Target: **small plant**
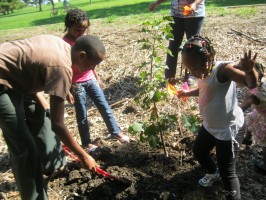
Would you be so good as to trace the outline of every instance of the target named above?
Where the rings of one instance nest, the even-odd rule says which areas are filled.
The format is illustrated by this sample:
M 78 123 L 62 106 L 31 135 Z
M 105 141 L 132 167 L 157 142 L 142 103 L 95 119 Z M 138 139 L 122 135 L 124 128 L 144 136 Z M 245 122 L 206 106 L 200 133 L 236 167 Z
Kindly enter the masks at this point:
M 177 119 L 176 115 L 170 114 L 168 112 L 159 110 L 158 105 L 164 103 L 168 102 L 167 96 L 167 92 L 163 86 L 167 83 L 164 78 L 164 71 L 167 67 L 164 63 L 159 55 L 158 50 L 171 54 L 170 50 L 166 48 L 163 42 L 173 38 L 171 31 L 172 29 L 169 23 L 173 19 L 170 17 L 163 17 L 159 18 L 154 18 L 153 20 L 145 21 L 143 24 L 144 28 L 140 31 L 145 33 L 146 37 L 138 41 L 142 44 L 143 50 L 149 51 L 149 60 L 142 63 L 138 68 L 140 71 L 140 89 L 139 93 L 135 99 L 134 99 L 137 104 L 141 106 L 144 111 L 149 113 L 149 117 L 147 121 L 139 122 L 135 123 L 129 127 L 129 132 L 133 134 L 139 134 L 139 139 L 141 142 L 148 141 L 151 147 L 155 148 L 162 144 L 164 150 L 164 154 L 168 156 L 165 146 L 164 137 L 165 133 L 170 130 L 175 130 L 176 128 Z

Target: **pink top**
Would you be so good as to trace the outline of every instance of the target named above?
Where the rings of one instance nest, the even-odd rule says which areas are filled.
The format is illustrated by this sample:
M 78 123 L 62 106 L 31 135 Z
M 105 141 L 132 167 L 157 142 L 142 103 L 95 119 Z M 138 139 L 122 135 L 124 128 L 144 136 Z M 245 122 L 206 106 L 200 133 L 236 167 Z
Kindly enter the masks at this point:
M 95 75 L 93 70 L 88 70 L 84 72 L 80 72 L 80 71 L 76 66 L 72 65 L 73 75 L 72 79 L 72 83 L 74 83 L 85 82 L 94 78 L 95 78 Z M 63 40 L 70 44 L 72 47 L 75 43 L 75 41 L 70 40 L 65 37 L 63 37 Z
M 251 94 L 253 94 L 259 98 L 260 102 L 260 104 L 258 105 L 254 105 L 254 107 L 260 115 L 261 114 L 266 120 L 266 83 L 263 83 L 262 86 L 257 87 L 251 90 L 250 91 Z

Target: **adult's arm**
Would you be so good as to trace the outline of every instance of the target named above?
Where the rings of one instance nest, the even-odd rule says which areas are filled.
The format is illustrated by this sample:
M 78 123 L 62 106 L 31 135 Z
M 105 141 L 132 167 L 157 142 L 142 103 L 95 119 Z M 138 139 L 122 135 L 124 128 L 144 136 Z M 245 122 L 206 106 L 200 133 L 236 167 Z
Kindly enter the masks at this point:
M 199 4 L 202 3 L 203 0 L 195 0 L 191 5 L 190 3 L 190 8 L 192 12 L 195 12 L 196 11 Z
M 82 167 L 86 168 L 92 171 L 95 171 L 97 165 L 94 159 L 84 151 L 81 147 L 76 141 L 64 123 L 64 101 L 62 98 L 55 96 L 51 95 L 50 97 L 50 101 L 51 117 L 52 129 L 63 143 L 67 146 L 78 156 L 81 161 Z
M 43 92 L 37 92 L 36 94 L 37 100 L 42 106 L 44 110 L 46 110 L 50 108 L 50 106 L 43 94 Z
M 162 3 L 168 0 L 158 0 L 154 2 L 149 6 L 149 10 L 152 12 Z

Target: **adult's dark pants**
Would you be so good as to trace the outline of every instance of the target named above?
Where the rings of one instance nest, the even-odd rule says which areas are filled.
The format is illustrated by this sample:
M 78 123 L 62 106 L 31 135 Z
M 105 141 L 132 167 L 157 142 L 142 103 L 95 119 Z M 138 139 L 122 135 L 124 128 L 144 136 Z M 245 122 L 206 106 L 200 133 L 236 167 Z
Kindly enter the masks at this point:
M 173 17 L 174 19 L 174 23 L 171 23 L 172 31 L 173 37 L 174 35 L 174 40 L 170 40 L 169 43 L 169 47 L 168 47 L 172 53 L 173 57 L 169 54 L 167 54 L 166 60 L 166 64 L 169 68 L 165 70 L 165 78 L 175 78 L 176 71 L 177 65 L 178 53 L 183 40 L 184 34 L 186 34 L 186 38 L 188 39 L 197 34 L 200 34 L 202 25 L 204 20 L 204 17 L 185 18 Z
M 240 191 L 240 187 L 239 180 L 236 174 L 235 166 L 237 153 L 238 155 L 239 148 L 235 143 L 233 149 L 233 141 L 231 140 L 227 141 L 223 140 L 218 140 L 213 136 L 202 126 L 200 129 L 194 145 L 193 152 L 195 157 L 199 162 L 202 168 L 206 170 L 208 174 L 209 173 L 215 173 L 217 167 L 215 163 L 210 155 L 211 150 L 216 146 L 216 154 L 218 169 L 224 185 L 225 194 L 227 199 L 233 200 L 237 200 L 241 199 Z M 239 142 L 241 139 L 239 137 Z M 234 153 L 233 150 L 234 149 Z
M 11 165 L 16 181 L 22 200 L 44 200 L 48 199 L 46 192 L 44 188 L 42 169 L 41 164 L 38 153 L 38 149 L 33 137 L 26 123 L 25 116 L 24 104 L 23 95 L 12 90 L 7 90 L 9 91 L 0 94 L 0 128 L 2 129 L 3 135 L 8 147 L 11 157 Z
M 29 129 L 37 145 L 38 149 L 38 154 L 40 158 L 42 166 L 43 172 L 44 174 L 49 175 L 53 173 L 57 169 L 66 164 L 66 160 L 65 155 L 62 149 L 62 146 L 60 141 L 56 135 L 51 129 L 51 123 L 50 119 L 46 114 L 46 113 L 41 105 L 37 100 L 35 96 L 31 95 L 27 95 L 24 99 L 24 105 L 26 117 L 26 121 Z

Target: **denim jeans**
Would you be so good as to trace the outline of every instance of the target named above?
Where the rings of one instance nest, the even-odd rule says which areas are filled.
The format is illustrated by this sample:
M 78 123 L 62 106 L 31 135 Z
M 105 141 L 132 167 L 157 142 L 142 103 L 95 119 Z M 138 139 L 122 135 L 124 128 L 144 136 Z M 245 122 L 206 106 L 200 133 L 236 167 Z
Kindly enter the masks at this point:
M 48 199 L 44 186 L 42 172 L 41 162 L 39 158 L 38 151 L 38 147 L 26 123 L 25 117 L 24 102 L 23 95 L 19 93 L 12 90 L 8 90 L 0 93 L 0 128 L 2 129 L 3 135 L 8 147 L 11 157 L 11 165 L 16 181 L 20 194 L 22 200 L 32 200 L 41 199 L 43 200 Z
M 232 140 L 226 141 L 217 139 L 213 136 L 202 126 L 200 129 L 194 145 L 193 152 L 195 157 L 199 162 L 203 169 L 207 170 L 207 173 L 213 173 L 216 171 L 217 167 L 210 155 L 211 150 L 216 146 L 216 154 L 218 169 L 224 185 L 226 199 L 233 200 L 237 200 L 241 199 L 240 190 L 240 185 L 239 180 L 237 176 L 235 166 L 236 162 L 236 158 L 239 150 L 239 147 L 234 146 L 234 155 L 232 149 Z
M 170 40 L 169 42 L 169 46 L 168 47 L 172 53 L 173 56 L 167 54 L 166 60 L 166 64 L 169 68 L 165 70 L 165 78 L 175 78 L 177 64 L 178 54 L 179 50 L 180 52 L 180 47 L 182 43 L 184 34 L 186 33 L 186 38 L 188 39 L 197 34 L 200 34 L 202 25 L 204 20 L 204 17 L 185 18 L 173 17 L 174 19 L 174 23 L 171 23 L 172 31 L 173 37 L 174 35 L 174 40 Z
M 110 134 L 114 135 L 118 135 L 120 133 L 120 129 L 114 117 L 111 109 L 108 103 L 105 98 L 103 91 L 99 85 L 96 79 L 92 79 L 90 80 L 85 82 L 77 83 L 72 84 L 72 86 L 71 91 L 75 101 L 74 106 L 75 106 L 77 123 L 78 124 L 78 128 L 81 139 L 82 145 L 87 146 L 91 141 L 90 135 L 89 124 L 87 113 L 87 97 L 90 97 L 96 106 L 100 113 L 105 123 Z

